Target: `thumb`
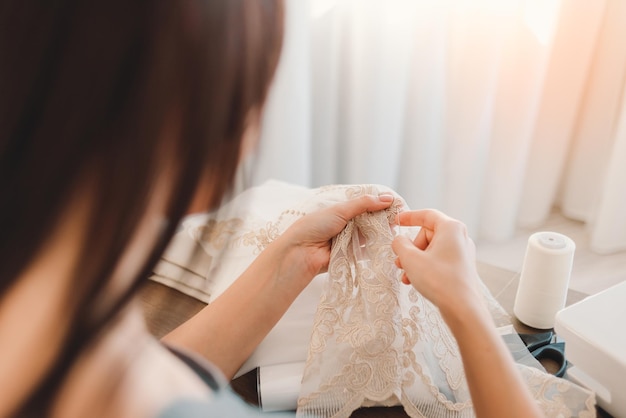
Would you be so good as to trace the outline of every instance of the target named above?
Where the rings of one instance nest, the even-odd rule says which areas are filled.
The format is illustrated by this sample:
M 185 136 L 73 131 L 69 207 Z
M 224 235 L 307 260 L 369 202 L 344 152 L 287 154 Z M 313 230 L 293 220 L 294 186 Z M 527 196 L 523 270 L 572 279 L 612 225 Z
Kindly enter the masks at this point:
M 392 244 L 392 249 L 397 256 L 402 259 L 415 256 L 420 253 L 419 249 L 415 245 L 408 237 L 399 235 L 393 239 Z
M 411 284 L 409 277 L 410 272 L 420 271 L 415 264 L 419 264 L 423 251 L 416 247 L 414 243 L 408 238 L 404 236 L 397 236 L 392 242 L 392 249 L 398 257 L 396 264 L 400 269 L 404 270 L 402 278 L 402 282 L 406 284 Z

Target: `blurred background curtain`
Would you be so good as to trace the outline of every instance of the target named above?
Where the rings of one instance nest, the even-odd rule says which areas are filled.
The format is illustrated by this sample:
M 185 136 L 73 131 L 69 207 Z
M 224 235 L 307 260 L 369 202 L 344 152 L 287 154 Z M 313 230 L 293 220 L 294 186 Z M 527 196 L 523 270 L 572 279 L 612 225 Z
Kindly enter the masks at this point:
M 602 254 L 626 249 L 626 36 L 626 1 L 615 0 L 286 0 L 286 39 L 262 123 L 260 144 L 254 156 L 242 168 L 243 185 L 251 186 L 272 178 L 312 187 L 333 183 L 377 183 L 390 186 L 404 196 L 411 208 L 435 207 L 465 222 L 475 240 L 499 241 L 511 237 L 518 227 L 539 227 L 554 209 L 569 218 L 585 222 L 589 229 L 592 249 Z

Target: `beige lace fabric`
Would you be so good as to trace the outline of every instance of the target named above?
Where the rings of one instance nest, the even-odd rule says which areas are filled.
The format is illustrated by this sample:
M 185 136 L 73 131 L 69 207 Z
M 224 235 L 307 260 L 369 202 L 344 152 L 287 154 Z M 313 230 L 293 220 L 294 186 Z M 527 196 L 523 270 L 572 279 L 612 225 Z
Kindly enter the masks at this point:
M 400 196 L 396 196 L 393 206 L 385 211 L 364 214 L 354 219 L 333 241 L 329 271 L 315 278 L 300 296 L 240 370 L 240 374 L 259 367 L 306 361 L 296 413 L 301 417 L 348 417 L 355 409 L 364 406 L 401 404 L 410 417 L 472 417 L 474 413 L 457 345 L 437 309 L 411 287 L 401 284 L 390 244 L 396 233 L 408 233 L 392 224 L 397 212 L 406 209 Z M 243 193 L 218 211 L 187 219 L 151 278 L 209 303 L 221 294 L 270 242 L 303 215 L 333 203 L 369 193 L 393 192 L 387 188 L 375 185 L 328 186 L 314 190 L 272 181 Z M 520 370 L 537 401 L 549 417 L 595 417 L 595 399 L 592 393 L 563 379 L 556 378 L 540 370 L 521 343 L 511 351 L 525 351 Z M 485 298 L 497 327 L 510 325 L 510 318 L 484 286 Z
M 392 208 L 382 212 L 364 214 L 354 219 L 333 241 L 329 270 L 329 278 L 317 309 L 297 410 L 297 417 L 347 417 L 360 406 L 389 405 L 401 404 L 410 417 L 473 417 L 474 413 L 461 359 L 457 344 L 437 309 L 413 288 L 402 284 L 390 245 L 394 235 L 393 220 L 403 206 L 402 199 L 397 197 Z M 534 368 L 519 365 L 524 377 L 539 404 L 549 417 L 595 416 L 595 400 L 593 394 L 562 379 L 558 379 Z M 501 306 L 484 290 L 497 327 L 508 321 Z M 344 189 L 352 197 L 364 193 L 378 194 L 381 190 L 376 186 Z

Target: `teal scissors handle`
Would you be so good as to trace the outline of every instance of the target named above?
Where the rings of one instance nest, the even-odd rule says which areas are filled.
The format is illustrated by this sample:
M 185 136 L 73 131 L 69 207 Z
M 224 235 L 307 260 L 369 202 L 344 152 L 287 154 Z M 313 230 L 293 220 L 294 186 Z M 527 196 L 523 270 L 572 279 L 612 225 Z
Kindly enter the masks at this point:
M 540 362 L 548 360 L 554 362 L 557 366 L 557 370 L 551 374 L 553 374 L 558 377 L 564 377 L 568 364 L 565 354 L 565 342 L 559 341 L 555 333 L 551 331 L 535 334 L 518 334 L 533 357 Z

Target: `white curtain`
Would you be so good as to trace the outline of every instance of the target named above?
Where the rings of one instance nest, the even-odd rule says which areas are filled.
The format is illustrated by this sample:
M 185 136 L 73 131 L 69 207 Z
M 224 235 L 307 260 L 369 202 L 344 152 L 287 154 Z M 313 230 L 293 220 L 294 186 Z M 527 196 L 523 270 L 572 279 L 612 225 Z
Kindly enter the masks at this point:
M 312 187 L 333 183 L 380 183 L 398 190 L 412 208 L 435 207 L 465 222 L 474 238 L 496 241 L 511 237 L 518 226 L 539 227 L 555 206 L 568 217 L 586 222 L 590 230 L 592 249 L 603 253 L 626 250 L 626 49 L 626 2 L 617 0 L 287 0 L 286 37 L 279 67 L 264 114 L 260 146 L 252 161 L 244 165 L 246 186 L 272 178 Z

